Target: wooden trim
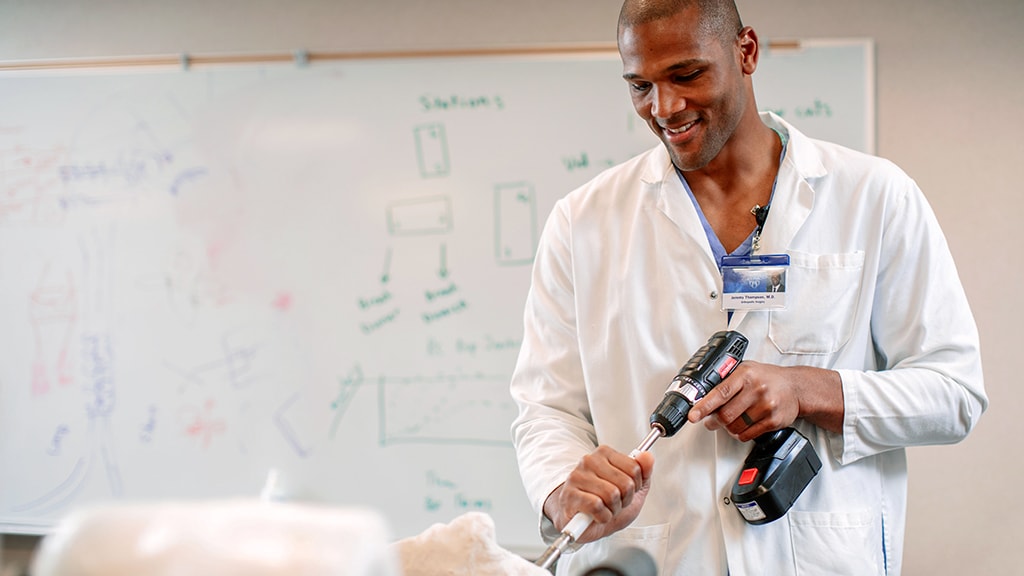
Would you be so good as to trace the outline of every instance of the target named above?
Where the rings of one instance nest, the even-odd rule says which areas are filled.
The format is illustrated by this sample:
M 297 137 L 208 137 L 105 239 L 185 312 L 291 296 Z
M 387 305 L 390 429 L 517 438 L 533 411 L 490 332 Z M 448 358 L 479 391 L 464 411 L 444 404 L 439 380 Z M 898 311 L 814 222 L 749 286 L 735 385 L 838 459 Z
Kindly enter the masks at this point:
M 131 57 L 105 58 L 51 59 L 12 61 L 0 61 L 0 71 L 129 67 L 174 67 L 189 68 L 194 66 L 244 64 L 263 64 L 295 62 L 304 64 L 314 62 L 395 59 L 479 57 L 490 56 L 528 56 L 617 53 L 616 43 L 594 43 L 589 44 L 517 46 L 503 47 L 384 51 L 339 52 L 326 51 L 316 52 L 228 54 L 198 54 L 158 55 Z M 767 49 L 791 50 L 800 48 L 801 42 L 797 40 L 780 40 L 767 42 Z
M 537 55 L 579 54 L 616 52 L 616 45 L 611 43 L 580 45 L 505 47 L 394 51 L 330 52 L 265 53 L 204 55 L 200 54 L 161 55 L 113 58 L 51 59 L 0 62 L 0 71 L 126 67 L 190 67 L 207 65 L 281 63 L 304 61 L 313 62 L 348 60 L 427 58 L 458 57 Z

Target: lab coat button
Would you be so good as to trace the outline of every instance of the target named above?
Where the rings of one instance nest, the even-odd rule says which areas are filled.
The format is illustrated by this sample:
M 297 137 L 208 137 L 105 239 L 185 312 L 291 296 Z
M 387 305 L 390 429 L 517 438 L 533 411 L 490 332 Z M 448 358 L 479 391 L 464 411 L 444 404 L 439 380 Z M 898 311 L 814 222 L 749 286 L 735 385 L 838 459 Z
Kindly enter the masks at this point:
M 717 299 L 718 297 L 718 292 L 714 290 L 712 291 L 711 291 L 709 295 L 712 300 Z
M 729 506 L 731 503 L 731 502 L 729 497 L 724 497 L 723 499 L 723 503 L 725 506 Z

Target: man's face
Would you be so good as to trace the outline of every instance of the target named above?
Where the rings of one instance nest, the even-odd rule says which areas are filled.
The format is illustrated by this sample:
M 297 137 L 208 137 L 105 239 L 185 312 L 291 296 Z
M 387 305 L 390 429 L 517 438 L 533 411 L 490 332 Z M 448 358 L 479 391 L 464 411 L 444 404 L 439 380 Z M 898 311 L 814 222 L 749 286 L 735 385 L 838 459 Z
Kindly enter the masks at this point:
M 739 38 L 726 42 L 716 35 L 701 31 L 698 22 L 698 9 L 694 7 L 667 18 L 624 28 L 619 35 L 619 49 L 623 64 L 623 77 L 627 80 L 634 108 L 665 145 L 674 164 L 683 171 L 702 169 L 718 156 L 729 141 L 740 121 L 747 103 L 747 95 L 741 61 Z

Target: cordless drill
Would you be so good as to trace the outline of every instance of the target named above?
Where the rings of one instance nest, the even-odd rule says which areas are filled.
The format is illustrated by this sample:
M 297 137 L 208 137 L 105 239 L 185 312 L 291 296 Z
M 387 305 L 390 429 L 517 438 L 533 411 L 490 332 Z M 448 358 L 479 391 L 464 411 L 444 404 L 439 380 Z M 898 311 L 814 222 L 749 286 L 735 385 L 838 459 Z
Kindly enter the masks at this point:
M 731 373 L 742 360 L 748 341 L 742 334 L 734 331 L 719 331 L 712 335 L 708 342 L 700 348 L 680 370 L 669 386 L 661 402 L 650 417 L 651 430 L 639 446 L 629 454 L 634 458 L 641 453 L 648 450 L 660 436 L 673 436 L 686 423 L 688 413 L 695 402 L 702 398 L 715 386 Z M 579 511 L 565 526 L 560 535 L 534 563 L 548 569 L 569 545 L 580 537 L 594 519 L 589 515 Z
M 792 427 L 764 434 L 755 439 L 755 446 L 745 463 L 743 471 L 733 487 L 732 498 L 746 521 L 752 524 L 764 524 L 783 516 L 820 467 L 820 461 L 806 438 Z M 658 438 L 673 436 L 683 427 L 691 407 L 728 376 L 742 360 L 748 344 L 748 339 L 737 331 L 719 331 L 712 335 L 681 369 L 669 386 L 663 398 L 650 417 L 651 431 L 629 456 L 634 457 L 650 449 Z M 548 569 L 569 545 L 580 537 L 593 521 L 593 517 L 579 511 L 563 528 L 560 535 L 534 563 Z
M 754 440 L 754 446 L 732 488 L 731 498 L 744 519 L 749 523 L 757 525 L 772 522 L 785 514 L 821 467 L 821 463 L 813 447 L 806 438 L 793 427 L 764 433 Z M 671 436 L 681 428 L 693 404 L 729 375 L 742 359 L 748 340 L 736 331 L 717 332 L 684 366 L 673 382 L 659 406 L 651 416 L 651 429 L 660 430 L 662 436 Z
M 758 525 L 772 522 L 785 514 L 820 469 L 821 463 L 812 445 L 797 429 L 790 427 L 761 434 L 754 441 L 754 446 L 732 488 L 731 498 L 737 509 L 748 523 Z M 660 430 L 662 436 L 671 436 L 682 427 L 693 404 L 729 375 L 742 359 L 747 345 L 747 339 L 736 331 L 717 332 L 687 363 L 673 381 L 661 403 L 651 416 L 652 433 Z

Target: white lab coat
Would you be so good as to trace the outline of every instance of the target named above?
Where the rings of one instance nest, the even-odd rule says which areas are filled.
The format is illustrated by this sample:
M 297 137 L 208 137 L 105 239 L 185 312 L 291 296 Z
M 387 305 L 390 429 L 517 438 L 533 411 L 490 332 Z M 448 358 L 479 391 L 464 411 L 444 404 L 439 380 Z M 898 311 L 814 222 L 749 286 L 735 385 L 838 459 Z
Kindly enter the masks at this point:
M 823 463 L 820 471 L 784 518 L 760 527 L 747 524 L 727 497 L 752 445 L 693 424 L 654 444 L 655 465 L 650 494 L 639 517 L 630 527 L 560 558 L 559 574 L 571 573 L 606 556 L 612 546 L 644 546 L 654 557 L 662 575 L 900 574 L 905 519 L 907 446 L 958 442 L 971 430 L 986 407 L 977 330 L 943 234 L 918 185 L 888 161 L 806 137 L 774 115 L 764 114 L 761 120 L 790 135 L 759 253 L 788 253 L 787 310 L 736 312 L 728 326 L 751 340 L 745 358 L 780 365 L 806 365 L 839 370 L 843 384 L 845 415 L 842 434 L 829 433 L 798 419 L 795 425 L 810 439 Z M 682 364 L 716 331 L 727 328 L 727 314 L 721 308 L 722 281 L 697 213 L 661 145 L 605 173 L 558 201 L 543 230 L 524 316 L 525 336 L 510 390 L 520 408 L 512 429 L 524 485 L 536 511 L 582 457 L 601 443 L 629 453 L 649 431 L 649 416 Z M 544 538 L 558 535 L 541 513 Z

